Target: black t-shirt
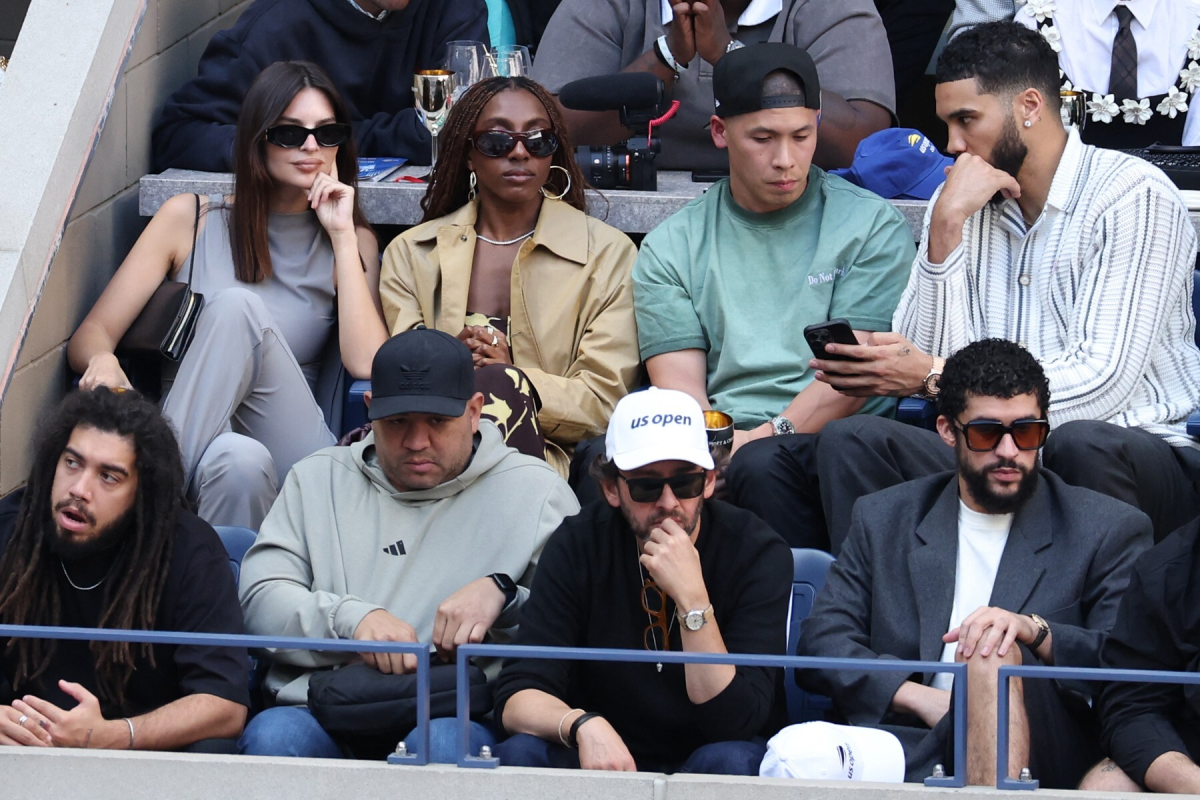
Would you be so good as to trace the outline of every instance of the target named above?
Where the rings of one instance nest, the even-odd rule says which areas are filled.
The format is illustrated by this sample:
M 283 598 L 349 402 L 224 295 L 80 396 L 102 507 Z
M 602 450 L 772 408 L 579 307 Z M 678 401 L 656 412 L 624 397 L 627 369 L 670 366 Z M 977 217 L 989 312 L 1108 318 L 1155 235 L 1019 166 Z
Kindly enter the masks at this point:
M 236 634 L 244 633 L 241 611 L 227 553 L 213 528 L 187 510 L 179 509 L 171 559 L 155 623 L 155 630 Z M 209 694 L 248 706 L 248 657 L 244 648 L 154 645 L 155 666 L 139 654 L 140 645 L 134 645 L 135 672 L 127 687 L 124 708 L 103 707 L 106 717 L 139 716 L 190 694 Z M 48 556 L 55 567 L 62 604 L 61 627 L 96 627 L 109 601 L 107 590 L 118 583 L 116 578 L 127 566 L 125 553 L 120 550 L 82 562 L 68 562 L 63 570 L 57 556 Z M 63 679 L 81 684 L 95 695 L 99 693 L 89 641 L 58 641 L 48 670 L 39 677 L 37 687 L 23 688 L 22 694 L 30 692 L 60 707 L 72 709 L 77 702 L 58 688 L 57 681 Z M 7 547 L 15 525 L 23 490 L 0 501 L 0 553 Z M 0 703 L 10 703 L 14 697 L 11 682 L 15 660 L 2 654 L 8 640 L 0 639 Z M 100 586 L 87 592 L 72 587 L 65 571 L 77 586 L 91 586 L 104 579 Z
M 601 714 L 611 723 L 639 764 L 677 765 L 703 744 L 771 735 L 787 722 L 781 669 L 737 667 L 735 679 L 719 694 L 704 704 L 693 704 L 687 696 L 684 664 L 664 664 L 660 674 L 655 663 L 590 662 L 524 659 L 507 661 L 497 683 L 497 719 L 509 697 L 524 689 L 539 689 L 587 711 Z M 523 605 L 517 645 L 646 649 L 647 614 L 642 605 L 642 582 L 635 536 L 620 512 L 600 500 L 564 522 L 548 541 L 541 556 L 527 603 Z M 754 514 L 718 501 L 705 501 L 697 544 L 705 583 L 726 648 L 731 653 L 784 654 L 791 592 L 792 558 L 786 543 Z M 670 627 L 670 651 L 682 650 L 679 622 Z

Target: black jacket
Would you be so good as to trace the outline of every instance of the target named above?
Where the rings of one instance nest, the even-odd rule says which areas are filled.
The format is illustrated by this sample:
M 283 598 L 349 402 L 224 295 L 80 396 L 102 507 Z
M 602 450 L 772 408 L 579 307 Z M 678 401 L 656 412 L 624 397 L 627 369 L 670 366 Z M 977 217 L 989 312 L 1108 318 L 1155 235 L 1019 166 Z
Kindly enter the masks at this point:
M 1200 552 L 1197 548 L 1200 522 L 1197 518 L 1166 538 L 1137 561 L 1116 622 L 1101 652 L 1102 665 L 1109 668 L 1197 672 L 1200 667 Z M 1101 695 L 1102 741 L 1106 750 L 1129 777 L 1143 785 L 1146 771 L 1155 759 L 1168 752 L 1181 752 L 1195 759 L 1200 756 L 1200 686 L 1123 682 L 1108 684 Z
M 679 763 L 704 744 L 773 734 L 785 721 L 782 669 L 736 667 L 735 679 L 715 698 L 697 706 L 688 699 L 683 664 L 664 664 L 660 675 L 653 663 L 586 662 L 524 659 L 507 662 L 497 682 L 496 719 L 502 719 L 505 702 L 521 689 L 538 689 L 607 719 L 623 739 L 636 762 Z M 599 500 L 564 522 L 548 541 L 541 556 L 528 601 L 523 608 L 517 644 L 643 650 L 648 619 L 641 600 L 642 586 L 635 535 L 619 511 Z M 726 648 L 731 653 L 784 654 L 793 560 L 784 541 L 753 514 L 718 501 L 705 501 L 697 545 L 704 579 Z M 671 628 L 671 651 L 682 650 L 678 622 Z
M 482 0 L 413 0 L 404 11 L 394 12 L 379 23 L 353 8 L 347 0 L 256 0 L 231 29 L 215 34 L 200 60 L 197 76 L 169 97 L 152 137 L 155 169 L 180 168 L 224 172 L 231 171 L 235 125 L 244 95 L 261 70 L 279 60 L 315 61 L 328 73 L 349 107 L 360 156 L 399 156 L 427 165 L 430 157 L 430 136 L 413 111 L 412 77 L 416 70 L 437 67 L 447 41 L 464 39 L 488 42 L 486 6 Z

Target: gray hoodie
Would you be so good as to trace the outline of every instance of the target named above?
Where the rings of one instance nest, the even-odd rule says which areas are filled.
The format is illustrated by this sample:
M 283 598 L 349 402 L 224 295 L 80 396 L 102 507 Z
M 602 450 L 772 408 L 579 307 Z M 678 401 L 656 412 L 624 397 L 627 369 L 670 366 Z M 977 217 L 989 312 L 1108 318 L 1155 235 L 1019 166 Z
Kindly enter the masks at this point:
M 349 639 L 366 614 L 382 608 L 413 626 L 420 641 L 431 642 L 436 609 L 449 596 L 473 580 L 498 572 L 520 577 L 519 598 L 496 620 L 495 629 L 514 626 L 544 543 L 564 518 L 580 510 L 571 489 L 547 463 L 507 448 L 494 424 L 483 420 L 474 457 L 460 476 L 428 490 L 400 492 L 391 485 L 376 461 L 373 435 L 351 446 L 326 448 L 295 464 L 241 567 L 240 596 L 248 633 L 260 635 Z M 347 661 L 346 654 L 299 651 L 271 651 L 272 666 L 266 684 L 280 705 L 301 705 L 307 701 L 307 672 Z

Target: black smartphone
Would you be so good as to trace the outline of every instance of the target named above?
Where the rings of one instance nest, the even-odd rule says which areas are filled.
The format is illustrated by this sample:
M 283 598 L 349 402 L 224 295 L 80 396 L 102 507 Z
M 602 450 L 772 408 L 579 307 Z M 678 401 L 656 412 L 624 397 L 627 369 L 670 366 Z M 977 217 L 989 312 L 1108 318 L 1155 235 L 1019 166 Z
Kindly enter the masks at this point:
M 811 349 L 815 358 L 826 360 L 856 360 L 845 355 L 839 354 L 827 353 L 825 347 L 829 343 L 853 345 L 859 344 L 849 323 L 842 317 L 806 326 L 803 334 Z
M 699 183 L 712 183 L 729 177 L 729 172 L 726 170 L 694 170 L 691 175 L 691 181 Z

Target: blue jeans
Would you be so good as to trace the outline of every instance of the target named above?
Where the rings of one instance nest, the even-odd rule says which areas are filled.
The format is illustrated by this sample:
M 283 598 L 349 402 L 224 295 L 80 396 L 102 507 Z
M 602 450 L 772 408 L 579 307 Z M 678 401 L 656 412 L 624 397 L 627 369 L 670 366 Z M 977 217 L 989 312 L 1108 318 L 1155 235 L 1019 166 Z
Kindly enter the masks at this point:
M 657 762 L 636 760 L 639 771 L 674 773 L 741 775 L 757 776 L 766 750 L 765 739 L 757 738 L 750 741 L 726 741 L 707 744 L 700 747 L 681 763 Z M 580 769 L 578 751 L 528 734 L 516 734 L 492 748 L 503 766 L 514 766 L 571 769 Z
M 306 707 L 281 706 L 262 711 L 251 720 L 238 743 L 238 752 L 247 755 L 321 758 L 343 758 L 343 752 L 337 743 L 321 726 Z M 457 727 L 455 718 L 439 718 L 430 721 L 430 763 L 457 763 Z M 488 726 L 472 721 L 470 725 L 470 754 L 477 755 L 482 746 L 496 747 L 496 736 Z M 415 729 L 402 738 L 408 743 L 410 752 L 416 751 Z

